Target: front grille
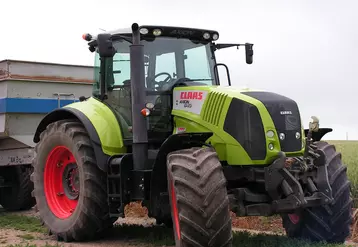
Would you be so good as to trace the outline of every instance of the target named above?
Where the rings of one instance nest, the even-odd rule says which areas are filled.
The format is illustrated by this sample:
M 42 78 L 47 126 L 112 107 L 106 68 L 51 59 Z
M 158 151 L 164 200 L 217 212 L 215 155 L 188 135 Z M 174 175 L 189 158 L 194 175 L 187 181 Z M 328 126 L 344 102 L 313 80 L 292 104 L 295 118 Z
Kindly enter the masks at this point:
M 280 140 L 281 150 L 285 152 L 294 152 L 302 150 L 302 137 L 296 139 L 296 134 L 297 132 L 301 134 L 301 122 L 300 113 L 296 102 L 284 96 L 279 95 L 274 93 L 266 92 L 245 92 L 243 93 L 260 101 L 264 104 L 268 111 L 274 123 L 276 129 L 278 133 L 283 133 L 285 136 L 284 140 Z
M 224 130 L 237 140 L 246 151 L 252 160 L 264 160 L 266 157 L 266 143 L 265 134 L 263 126 L 261 117 L 257 108 L 253 105 L 249 103 L 236 98 L 233 98 L 230 104 L 226 117 L 224 125 Z

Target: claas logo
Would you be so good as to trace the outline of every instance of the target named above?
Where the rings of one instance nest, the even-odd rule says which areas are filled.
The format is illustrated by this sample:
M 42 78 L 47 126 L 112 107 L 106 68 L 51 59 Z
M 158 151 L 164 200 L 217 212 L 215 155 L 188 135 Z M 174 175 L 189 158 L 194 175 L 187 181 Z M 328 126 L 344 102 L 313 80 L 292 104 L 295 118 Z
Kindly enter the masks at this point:
M 201 100 L 203 97 L 203 92 L 192 92 L 188 91 L 190 92 L 181 92 L 180 97 L 181 100 L 185 100 L 192 99 Z

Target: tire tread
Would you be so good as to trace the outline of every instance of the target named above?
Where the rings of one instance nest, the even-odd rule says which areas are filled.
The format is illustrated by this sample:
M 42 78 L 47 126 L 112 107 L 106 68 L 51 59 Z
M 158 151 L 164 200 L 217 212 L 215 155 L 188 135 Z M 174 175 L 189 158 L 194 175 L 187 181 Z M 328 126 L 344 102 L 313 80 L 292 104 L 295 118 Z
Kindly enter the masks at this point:
M 223 173 L 221 164 L 214 149 L 210 148 L 195 148 L 177 151 L 168 155 L 168 182 L 170 182 L 172 177 L 175 186 L 181 233 L 183 247 L 208 247 L 231 246 L 232 242 L 232 232 L 231 219 L 229 211 L 229 202 L 226 189 L 226 180 Z
M 81 161 L 77 161 L 83 166 L 85 187 L 80 190 L 84 194 L 82 208 L 77 219 L 69 230 L 63 230 L 59 228 L 48 219 L 46 214 L 41 214 L 41 209 L 39 209 L 40 213 L 40 217 L 46 227 L 49 229 L 50 233 L 56 235 L 59 240 L 67 242 L 89 240 L 95 238 L 98 233 L 101 233 L 110 226 L 109 222 L 111 222 L 109 216 L 107 200 L 107 186 L 105 176 L 106 174 L 98 168 L 92 145 L 88 134 L 82 123 L 74 119 L 65 119 L 48 125 L 46 129 L 40 134 L 40 141 L 36 147 L 36 152 L 41 151 L 42 146 L 46 144 L 46 138 L 52 134 L 61 131 L 62 135 L 66 135 L 73 140 L 71 141 L 75 144 L 76 150 L 79 154 Z M 34 160 L 33 164 L 34 168 L 33 178 L 35 181 L 37 176 L 41 176 L 41 170 L 37 164 L 37 160 Z M 41 191 L 36 191 L 35 187 L 34 194 L 35 196 L 41 193 Z

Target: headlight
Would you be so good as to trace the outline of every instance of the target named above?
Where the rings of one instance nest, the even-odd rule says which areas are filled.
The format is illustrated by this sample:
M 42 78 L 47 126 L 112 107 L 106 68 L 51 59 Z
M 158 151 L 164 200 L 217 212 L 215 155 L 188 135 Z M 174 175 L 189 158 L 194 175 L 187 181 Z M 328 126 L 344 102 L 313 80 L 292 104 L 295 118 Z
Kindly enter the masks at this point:
M 280 133 L 279 136 L 280 140 L 284 140 L 285 138 L 285 134 L 284 133 Z
M 141 28 L 140 31 L 140 33 L 144 35 L 148 34 L 149 30 L 146 28 Z
M 274 131 L 270 130 L 266 132 L 266 136 L 270 138 L 274 137 Z
M 269 143 L 268 146 L 269 150 L 273 150 L 274 149 L 274 145 L 271 143 Z
M 153 31 L 153 35 L 158 36 L 160 36 L 162 33 L 163 32 L 159 29 L 154 29 Z
M 210 34 L 206 32 L 203 34 L 203 38 L 206 39 L 210 39 Z

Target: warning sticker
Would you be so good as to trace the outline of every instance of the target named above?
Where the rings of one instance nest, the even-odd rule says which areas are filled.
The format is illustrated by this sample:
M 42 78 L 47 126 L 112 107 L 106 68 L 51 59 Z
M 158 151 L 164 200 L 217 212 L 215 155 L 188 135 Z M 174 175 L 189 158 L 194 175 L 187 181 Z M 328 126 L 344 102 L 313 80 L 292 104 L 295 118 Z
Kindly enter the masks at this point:
M 175 131 L 176 134 L 183 133 L 187 132 L 186 131 L 186 128 L 184 127 L 177 127 Z
M 208 92 L 207 91 L 199 90 L 184 90 L 182 91 L 174 91 L 173 98 L 173 109 L 176 110 L 181 110 L 186 111 L 200 115 L 201 110 L 204 102 L 206 98 Z

